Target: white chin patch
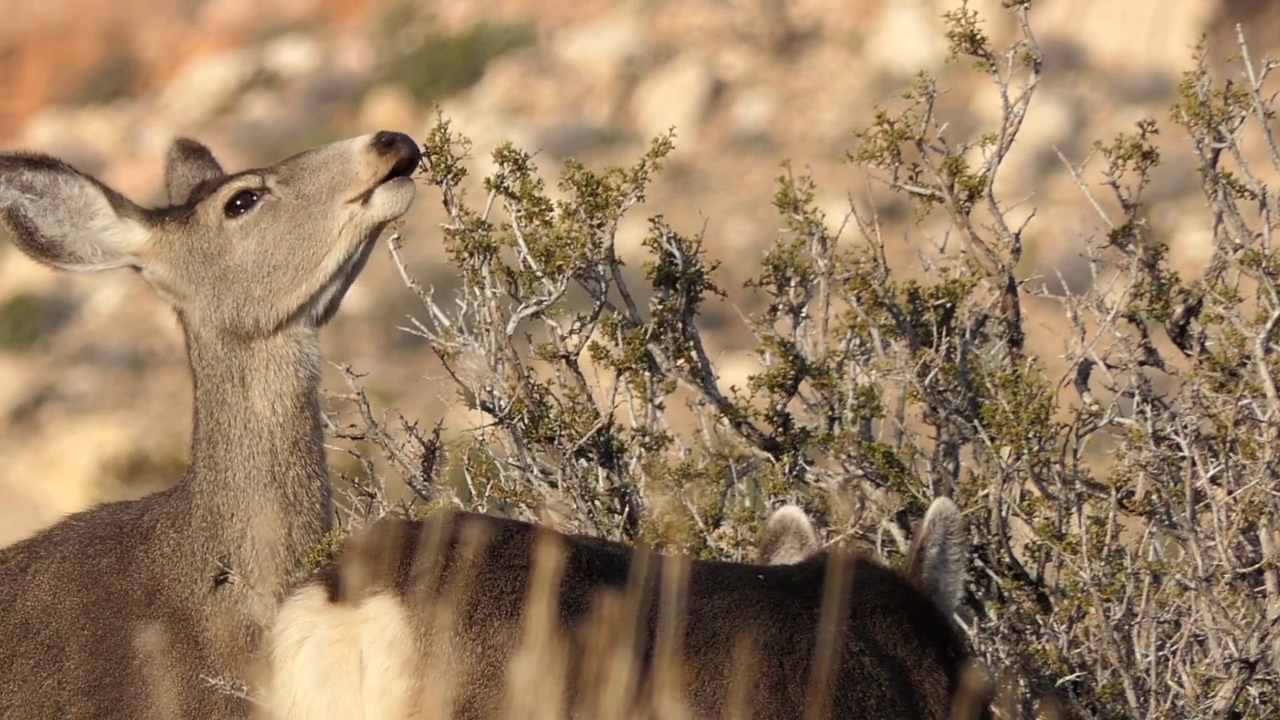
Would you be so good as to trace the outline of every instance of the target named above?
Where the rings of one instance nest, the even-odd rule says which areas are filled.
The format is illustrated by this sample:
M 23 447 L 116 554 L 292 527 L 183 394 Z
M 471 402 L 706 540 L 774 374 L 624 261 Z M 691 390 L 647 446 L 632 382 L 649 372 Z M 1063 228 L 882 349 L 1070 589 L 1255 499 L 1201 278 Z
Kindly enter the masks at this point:
M 331 306 L 335 301 L 339 293 L 345 292 L 347 284 L 353 274 L 357 271 L 356 266 L 363 263 L 376 238 L 366 241 L 368 246 L 363 246 L 344 262 L 336 273 L 319 290 L 314 296 L 307 313 L 312 324 L 318 326 L 328 319 L 326 315 L 331 314 L 332 310 Z
M 399 177 L 383 183 L 374 189 L 365 204 L 365 209 L 369 213 L 371 221 L 381 223 L 396 219 L 409 210 L 416 193 L 416 187 L 414 182 L 411 178 Z
M 309 323 L 314 326 L 319 326 L 322 322 L 327 309 L 341 287 L 343 276 L 339 274 L 329 281 L 318 293 L 308 309 Z

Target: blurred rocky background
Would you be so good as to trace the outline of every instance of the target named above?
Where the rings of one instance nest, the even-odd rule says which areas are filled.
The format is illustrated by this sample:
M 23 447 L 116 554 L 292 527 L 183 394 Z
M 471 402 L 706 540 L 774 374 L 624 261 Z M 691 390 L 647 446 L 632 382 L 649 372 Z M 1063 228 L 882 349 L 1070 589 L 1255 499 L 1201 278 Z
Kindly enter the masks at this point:
M 569 155 L 594 166 L 631 161 L 657 132 L 677 127 L 677 157 L 624 229 L 618 246 L 638 257 L 647 215 L 660 213 L 686 232 L 705 226 L 710 253 L 725 262 L 720 281 L 730 295 L 704 317 L 722 372 L 730 378 L 750 373 L 752 339 L 740 317 L 755 306 L 741 286 L 779 224 L 769 203 L 781 160 L 814 172 L 832 223 L 843 219 L 849 195 L 876 198 L 887 235 L 915 242 L 941 238 L 947 228 L 913 223 L 904 207 L 842 161 L 852 130 L 868 123 L 873 103 L 891 103 L 918 69 L 954 77 L 945 101 L 956 132 L 981 132 L 999 115 L 999 98 L 973 74 L 948 70 L 941 17 L 957 0 L 118 0 L 112 2 L 0 0 L 0 149 L 40 150 L 61 156 L 143 203 L 160 203 L 163 153 L 176 134 L 206 141 L 229 169 L 265 163 L 322 142 L 385 128 L 421 135 L 435 122 L 435 106 L 474 142 L 475 171 L 483 172 L 487 152 L 506 139 L 536 151 L 548 175 Z M 153 491 L 177 480 L 185 464 L 191 396 L 181 337 L 169 309 L 131 272 L 76 277 L 38 267 L 0 239 L 0 544 L 8 543 L 90 503 Z M 1145 116 L 1161 121 L 1166 145 L 1184 141 L 1166 122 L 1176 86 L 1202 33 L 1218 58 L 1232 50 L 1239 21 L 1256 56 L 1277 50 L 1280 6 L 1243 0 L 1039 0 L 1032 19 L 1046 53 L 1046 76 L 1003 180 L 1036 207 L 1025 273 L 1064 283 L 1087 282 L 1077 240 L 1099 224 L 1056 153 L 1080 163 L 1095 140 L 1107 140 Z M 376 400 L 430 424 L 443 417 L 453 433 L 474 421 L 461 415 L 426 347 L 396 327 L 419 308 L 384 252 L 377 254 L 326 336 L 327 357 L 362 372 Z M 1187 153 L 1179 152 L 1159 172 L 1151 220 L 1186 267 L 1200 267 L 1209 253 L 1209 232 Z M 446 293 L 453 277 L 438 246 L 438 197 L 423 190 L 404 230 L 413 271 Z M 1029 349 L 1052 361 L 1059 353 L 1060 309 L 1029 305 Z M 997 43 L 1012 32 L 998 0 L 974 0 Z M 900 267 L 918 263 L 915 246 L 901 241 Z

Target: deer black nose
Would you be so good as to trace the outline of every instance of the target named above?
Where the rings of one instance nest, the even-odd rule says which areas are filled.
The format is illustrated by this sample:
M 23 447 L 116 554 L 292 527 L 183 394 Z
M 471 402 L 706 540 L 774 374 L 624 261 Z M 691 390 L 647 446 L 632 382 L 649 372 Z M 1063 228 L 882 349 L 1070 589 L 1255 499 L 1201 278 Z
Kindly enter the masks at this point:
M 371 142 L 374 149 L 385 155 L 394 155 L 402 157 L 418 157 L 420 153 L 417 143 L 407 135 L 403 133 L 390 131 L 380 131 L 375 134 Z

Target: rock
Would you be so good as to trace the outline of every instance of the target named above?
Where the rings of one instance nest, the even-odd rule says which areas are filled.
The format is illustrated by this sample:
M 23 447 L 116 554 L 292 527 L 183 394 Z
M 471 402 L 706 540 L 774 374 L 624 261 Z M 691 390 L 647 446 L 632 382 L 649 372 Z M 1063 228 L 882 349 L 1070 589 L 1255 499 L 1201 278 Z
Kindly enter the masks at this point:
M 607 85 L 629 72 L 637 71 L 650 52 L 649 43 L 641 19 L 631 12 L 619 11 L 597 21 L 567 28 L 559 33 L 553 41 L 551 49 L 554 56 L 562 63 L 598 85 Z
M 482 78 L 465 96 L 476 112 L 517 117 L 530 124 L 552 124 L 570 118 L 600 125 L 609 125 L 615 122 L 624 88 L 619 85 L 610 89 L 600 88 L 575 73 L 566 72 L 562 66 L 535 53 L 512 53 L 490 62 Z
M 420 123 L 423 115 L 408 90 L 401 86 L 392 84 L 381 84 L 369 89 L 360 105 L 358 118 L 361 127 L 370 130 L 376 129 L 413 128 Z
M 760 52 L 758 48 L 744 42 L 736 42 L 720 48 L 712 55 L 713 71 L 722 84 L 731 86 L 761 84 L 761 80 L 772 70 L 779 66 L 778 61 L 771 56 Z
M 91 321 L 107 322 L 131 299 L 138 300 L 137 296 L 141 288 L 134 282 L 135 278 L 130 275 L 117 273 L 111 274 L 103 273 L 98 282 L 87 288 L 80 303 L 79 314 L 85 319 Z
M 9 354 L 0 353 L 0 427 L 5 426 L 5 420 L 14 408 L 18 406 L 28 395 L 33 387 L 37 384 L 33 376 L 36 368 L 24 358 Z
M 292 83 L 283 93 L 294 115 L 300 120 L 314 126 L 322 126 L 338 115 L 348 112 L 359 100 L 366 83 L 359 77 L 326 69 Z
M 283 79 L 290 79 L 315 73 L 322 67 L 325 61 L 324 49 L 314 37 L 301 33 L 290 33 L 277 38 L 266 44 L 262 50 L 262 66 L 265 71 Z
M 818 199 L 817 206 L 823 215 L 823 223 L 825 228 L 834 238 L 848 240 L 851 235 L 856 238 L 858 231 L 856 222 L 852 217 L 851 201 L 848 195 L 826 192 Z M 857 237 L 854 242 L 862 239 Z
M 440 106 L 442 115 L 451 121 L 455 132 L 460 132 L 471 141 L 471 160 L 468 164 L 474 177 L 485 177 L 495 169 L 491 153 L 504 142 L 511 142 L 515 147 L 527 150 L 536 149 L 533 134 L 521 117 L 502 113 L 487 112 L 462 98 L 450 98 L 442 102 Z M 435 113 L 423 118 L 415 137 L 424 137 L 435 124 Z
M 126 157 L 115 161 L 98 175 L 101 180 L 127 197 L 144 204 L 150 204 L 154 202 L 167 203 L 167 195 L 163 186 L 163 161 L 155 157 Z
M 763 369 L 757 356 L 749 352 L 725 352 L 715 359 L 717 379 L 720 389 L 727 393 L 730 389 L 735 387 L 739 390 L 746 390 L 749 386 L 751 376 L 760 373 Z
M 182 68 L 161 93 L 157 103 L 159 111 L 175 125 L 185 126 L 203 123 L 232 105 L 254 80 L 261 67 L 256 53 L 248 51 L 234 51 L 204 57 L 191 62 Z
M 761 223 L 759 215 L 751 212 L 746 208 L 742 208 L 725 215 L 714 240 L 709 246 L 713 246 L 725 258 L 743 258 L 743 265 L 726 269 L 735 273 L 752 266 L 746 262 L 755 263 L 774 238 L 767 229 L 769 226 Z M 745 278 L 734 277 L 734 281 Z
M 315 0 L 205 0 L 197 4 L 196 19 L 198 26 L 209 33 L 232 39 L 243 39 L 265 27 L 279 27 L 303 21 L 315 13 Z
M 581 155 L 608 139 L 609 133 L 607 129 L 596 124 L 576 119 L 569 119 L 550 123 L 533 129 L 534 145 L 532 149 L 539 150 L 555 159 Z
M 43 293 L 51 290 L 59 281 L 60 277 L 15 248 L 8 246 L 8 239 L 4 233 L 0 233 L 0 237 L 5 240 L 0 246 L 0 297 L 6 298 L 21 292 Z
M 57 516 L 29 498 L 18 488 L 0 483 L 0 548 L 25 538 L 55 521 Z
M 786 51 L 798 37 L 800 32 L 791 16 L 791 10 L 789 0 L 740 0 L 734 23 L 739 33 L 750 39 L 753 45 L 763 50 L 768 54 L 775 55 Z
M 997 191 L 1015 193 L 1028 184 L 1040 181 L 1045 173 L 1062 171 L 1063 167 L 1054 152 L 1055 148 L 1073 158 L 1074 143 L 1085 128 L 1086 119 L 1082 99 L 1041 84 L 1028 110 L 1017 139 L 1005 160 L 997 179 Z M 968 93 L 968 109 L 983 130 L 994 130 L 1000 126 L 1002 109 L 998 89 L 990 83 L 980 82 Z M 975 148 L 969 159 L 975 166 L 983 161 L 983 153 Z
M 1191 50 L 1212 18 L 1218 3 L 1201 0 L 1126 0 L 1119 2 L 1064 0 L 1048 0 L 1036 4 L 1034 22 L 1042 41 L 1058 39 L 1077 44 L 1092 66 L 1108 71 L 1133 73 L 1154 68 L 1176 75 L 1191 65 Z
M 631 103 L 632 115 L 638 131 L 647 139 L 665 132 L 674 125 L 677 133 L 677 148 L 690 148 L 697 142 L 699 131 L 716 95 L 719 83 L 707 60 L 699 54 L 690 53 L 674 59 L 644 78 L 636 88 Z
M 43 151 L 65 159 L 83 171 L 97 174 L 111 159 L 134 152 L 137 115 L 127 106 L 119 104 L 107 106 L 92 106 L 81 108 L 50 108 L 31 117 L 23 128 L 21 143 L 26 149 Z
M 5 493 L 20 497 L 28 507 L 37 509 L 31 522 L 22 530 L 31 532 L 61 516 L 87 508 L 100 500 L 100 482 L 107 469 L 127 456 L 137 444 L 129 429 L 137 425 L 125 414 L 84 414 L 59 419 L 56 427 L 32 437 L 24 437 L 20 443 L 15 439 L 0 448 L 0 457 L 4 457 L 4 470 L 0 485 L 5 487 Z
M 729 106 L 728 113 L 729 131 L 732 138 L 739 141 L 756 142 L 770 139 L 778 107 L 777 94 L 768 87 L 756 87 L 745 89 L 737 94 Z
M 236 104 L 236 119 L 241 122 L 255 123 L 270 123 L 277 120 L 288 113 L 290 109 L 279 92 L 266 88 L 255 88 L 245 93 Z
M 1170 266 L 1182 271 L 1198 275 L 1203 273 L 1215 249 L 1213 231 L 1206 221 L 1202 208 L 1176 209 L 1177 218 L 1167 224 L 1172 226 L 1170 245 Z
M 1018 144 L 1045 146 L 1063 143 L 1080 129 L 1082 119 L 1080 110 L 1081 100 L 1041 83 L 1032 101 L 1018 136 Z M 998 88 L 984 80 L 977 83 L 968 93 L 968 110 L 983 127 L 994 130 L 1001 121 L 1002 109 Z
M 640 212 L 632 212 L 623 216 L 618 225 L 614 240 L 615 251 L 620 258 L 629 263 L 638 263 L 642 262 L 646 252 L 643 244 L 649 233 L 649 222 Z
M 866 60 L 874 66 L 897 75 L 908 76 L 922 70 L 936 70 L 944 60 L 948 52 L 941 20 L 937 12 L 922 0 L 895 0 L 895 2 L 882 4 L 881 13 L 867 37 L 864 52 Z
M 376 70 L 378 54 L 373 45 L 368 39 L 358 36 L 347 36 L 338 38 L 329 45 L 330 67 L 335 72 L 358 76 L 369 76 Z
M 782 112 L 777 115 L 777 133 L 780 143 L 811 142 L 827 151 L 842 152 L 849 144 L 849 131 L 870 119 L 869 104 L 882 99 L 876 84 L 878 73 L 865 69 L 866 59 L 842 43 L 829 42 L 817 44 L 799 54 L 786 79 L 773 79 L 768 86 L 780 94 L 779 107 L 784 108 L 803 106 L 804 112 Z

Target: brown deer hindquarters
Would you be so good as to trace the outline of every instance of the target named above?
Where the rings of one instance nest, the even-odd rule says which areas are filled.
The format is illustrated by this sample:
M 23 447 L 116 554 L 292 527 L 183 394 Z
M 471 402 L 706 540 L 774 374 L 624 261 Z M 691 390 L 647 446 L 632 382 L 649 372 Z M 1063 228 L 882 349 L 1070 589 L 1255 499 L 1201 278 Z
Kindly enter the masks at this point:
M 0 718 L 246 717 L 248 702 L 216 686 L 219 679 L 233 690 L 280 600 L 304 571 L 304 559 L 330 525 L 330 498 L 317 395 L 320 370 L 318 330 L 333 315 L 385 224 L 406 212 L 413 198 L 418 146 L 403 134 L 383 132 L 319 147 L 263 168 L 228 175 L 207 148 L 191 140 L 177 140 L 170 150 L 165 174 L 170 206 L 148 210 L 54 157 L 30 154 L 0 154 L 0 220 L 22 252 L 55 268 L 82 272 L 132 267 L 175 309 L 184 330 L 195 392 L 190 466 L 176 487 L 137 500 L 93 507 L 0 552 Z
M 449 511 L 421 523 L 385 520 L 344 550 L 337 561 L 284 604 L 268 646 L 273 677 L 264 717 L 273 719 L 562 717 L 570 709 L 586 717 L 620 717 L 640 708 L 661 712 L 675 702 L 699 717 L 809 718 L 813 717 L 944 718 L 968 651 L 950 618 L 953 596 L 930 589 L 956 587 L 961 580 L 936 574 L 962 571 L 963 563 L 931 562 L 900 573 L 862 556 L 820 552 L 804 513 L 770 522 L 759 555 L 768 565 L 699 561 L 656 554 L 589 537 L 561 535 L 523 522 Z M 947 559 L 963 558 L 963 532 L 951 501 L 938 500 L 917 535 L 912 552 Z M 549 577 L 554 591 L 549 603 L 543 590 Z

